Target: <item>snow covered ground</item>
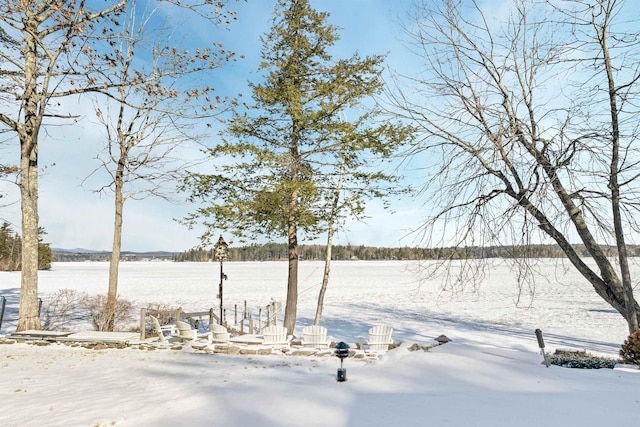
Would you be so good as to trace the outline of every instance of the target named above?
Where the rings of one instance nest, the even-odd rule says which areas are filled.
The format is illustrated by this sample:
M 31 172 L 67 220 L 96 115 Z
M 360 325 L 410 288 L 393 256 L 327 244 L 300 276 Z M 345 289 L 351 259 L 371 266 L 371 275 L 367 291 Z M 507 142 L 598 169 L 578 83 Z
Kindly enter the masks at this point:
M 474 426 L 586 426 L 633 425 L 640 411 L 640 370 L 627 368 L 587 370 L 543 366 L 534 333 L 537 327 L 543 331 L 548 350 L 571 348 L 616 357 L 621 342 L 628 336 L 624 320 L 605 304 L 575 272 L 559 267 L 554 261 L 540 260 L 540 269 L 547 272 L 547 279 L 538 281 L 533 302 L 524 295 L 519 304 L 513 269 L 495 260 L 477 293 L 442 293 L 436 281 L 421 280 L 412 263 L 396 262 L 335 262 L 325 304 L 323 323 L 335 339 L 353 342 L 377 322 L 394 326 L 394 340 L 403 344 L 376 361 L 345 360 L 349 381 L 342 383 L 334 381 L 339 361 L 334 357 L 256 356 L 207 355 L 190 349 L 145 351 L 130 349 L 91 350 L 55 344 L 43 347 L 25 344 L 0 345 L 0 425 L 5 426 L 246 426 L 382 426 L 393 425 Z M 139 304 L 166 303 L 197 311 L 217 306 L 219 265 L 210 263 L 122 263 L 119 294 Z M 225 304 L 229 309 L 236 303 L 257 310 L 272 299 L 284 301 L 286 290 L 286 262 L 244 263 L 229 262 L 223 268 L 229 278 L 224 285 Z M 56 263 L 51 271 L 40 273 L 40 297 L 65 287 L 92 293 L 106 293 L 108 268 L 106 263 Z M 322 262 L 302 262 L 300 274 L 299 314 L 296 333 L 313 320 L 322 273 Z M 19 273 L 0 273 L 0 293 L 9 299 L 1 334 L 13 333 L 19 292 Z M 430 344 L 442 333 L 454 341 L 428 351 L 407 351 L 411 343 Z

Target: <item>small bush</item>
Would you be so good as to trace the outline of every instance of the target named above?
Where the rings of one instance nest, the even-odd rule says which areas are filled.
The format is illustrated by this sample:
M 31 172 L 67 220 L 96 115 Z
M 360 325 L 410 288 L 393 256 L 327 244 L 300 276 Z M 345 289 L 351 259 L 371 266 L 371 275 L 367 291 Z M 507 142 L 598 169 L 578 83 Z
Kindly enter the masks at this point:
M 618 362 L 616 359 L 609 358 L 591 355 L 585 351 L 573 351 L 558 350 L 553 354 L 548 356 L 550 364 L 569 368 L 588 369 L 599 369 L 604 368 L 613 369 Z
M 47 300 L 44 301 L 40 314 L 43 330 L 66 330 L 72 327 L 76 323 L 84 319 L 86 315 L 84 308 L 84 302 L 87 297 L 85 293 L 76 291 L 71 289 L 61 289 L 56 292 L 48 296 Z
M 50 295 L 43 305 L 40 315 L 44 330 L 68 330 L 84 321 L 88 321 L 96 331 L 107 331 L 107 295 L 99 295 L 91 296 L 86 293 L 68 289 L 62 289 Z M 114 310 L 114 324 L 128 327 L 132 320 L 133 303 L 118 297 Z
M 108 322 L 107 301 L 108 299 L 106 294 L 90 296 L 85 299 L 85 306 L 89 316 L 89 320 L 95 331 L 108 331 Z M 134 304 L 127 300 L 117 297 L 114 309 L 113 307 L 114 325 L 129 324 L 133 319 L 132 313 Z
M 640 328 L 630 334 L 621 347 L 620 353 L 619 353 L 624 363 L 635 364 L 640 365 Z
M 147 314 L 151 315 L 157 318 L 160 325 L 166 325 L 170 324 L 175 323 L 175 315 L 177 309 L 168 304 L 156 303 L 151 303 L 147 305 Z M 157 331 L 150 318 L 147 316 L 145 327 L 146 335 L 150 337 L 157 335 Z
M 152 315 L 156 317 L 161 325 L 169 324 L 175 322 L 175 313 L 177 308 L 175 308 L 168 304 L 154 303 L 150 303 L 147 307 L 147 313 Z

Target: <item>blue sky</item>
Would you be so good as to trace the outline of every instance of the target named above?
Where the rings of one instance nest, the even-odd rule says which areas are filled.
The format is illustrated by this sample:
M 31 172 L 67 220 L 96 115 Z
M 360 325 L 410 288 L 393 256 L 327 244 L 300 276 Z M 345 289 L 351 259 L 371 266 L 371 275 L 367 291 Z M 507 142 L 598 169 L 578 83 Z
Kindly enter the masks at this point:
M 54 247 L 110 250 L 113 230 L 113 202 L 111 197 L 98 195 L 82 184 L 82 180 L 98 165 L 94 158 L 103 138 L 101 133 L 88 117 L 80 126 L 66 126 L 50 128 L 47 135 L 43 132 L 40 147 L 40 164 L 47 164 L 40 179 L 40 224 L 48 233 L 45 239 Z M 341 40 L 336 43 L 332 52 L 335 58 L 348 57 L 357 51 L 362 55 L 375 54 L 388 54 L 388 66 L 405 71 L 411 60 L 401 43 L 402 31 L 398 23 L 411 5 L 413 1 L 365 0 L 311 0 L 314 8 L 330 12 L 329 22 L 341 28 Z M 246 58 L 221 69 L 219 80 L 213 84 L 223 92 L 249 94 L 246 81 L 258 81 L 257 65 L 260 58 L 260 37 L 270 29 L 275 0 L 252 0 L 235 4 L 238 20 L 232 24 L 229 31 L 216 32 L 207 27 L 195 25 L 190 29 L 193 40 L 221 40 L 226 48 L 233 50 Z M 201 230 L 188 230 L 173 219 L 183 217 L 193 208 L 180 202 L 182 197 L 176 197 L 176 204 L 159 199 L 133 200 L 126 202 L 123 235 L 123 250 L 134 251 L 166 250 L 181 251 L 196 246 Z M 337 244 L 392 246 L 418 244 L 413 236 L 402 238 L 420 222 L 420 202 L 406 199 L 394 201 L 395 213 L 385 211 L 378 202 L 370 202 L 367 223 L 350 223 L 337 237 Z M 19 231 L 20 217 L 19 194 L 16 186 L 1 184 L 10 194 L 4 201 L 14 202 L 0 210 L 0 220 L 9 220 Z M 0 145 L 0 157 L 15 158 L 17 151 L 14 144 Z M 68 109 L 84 111 L 90 103 L 67 100 Z
M 112 243 L 114 207 L 112 197 L 99 195 L 91 190 L 97 188 L 96 181 L 82 182 L 99 165 L 95 158 L 105 139 L 93 115 L 93 107 L 88 97 L 80 101 L 72 99 L 61 100 L 61 109 L 85 116 L 78 125 L 51 126 L 42 131 L 39 149 L 39 163 L 43 169 L 40 179 L 40 224 L 48 234 L 44 239 L 54 247 L 110 250 Z M 387 54 L 386 66 L 405 75 L 420 74 L 422 65 L 402 42 L 406 39 L 401 24 L 409 22 L 415 0 L 309 0 L 314 8 L 331 13 L 327 21 L 340 28 L 340 40 L 331 48 L 334 59 L 350 57 L 356 52 L 363 56 L 373 54 Z M 187 42 L 202 46 L 217 41 L 245 58 L 218 69 L 212 81 L 207 80 L 206 84 L 215 87 L 221 95 L 242 93 L 249 99 L 248 81 L 259 83 L 260 37 L 269 31 L 276 0 L 240 0 L 232 5 L 237 11 L 237 19 L 228 30 L 219 30 L 195 21 L 181 22 L 177 17 L 171 16 L 173 23 L 186 30 Z M 129 200 L 124 206 L 123 251 L 150 251 L 154 250 L 183 251 L 198 245 L 202 229 L 189 230 L 174 219 L 184 217 L 197 208 L 184 204 L 184 195 L 175 195 L 173 204 L 159 198 L 149 198 L 141 201 Z M 391 201 L 392 211 L 384 210 L 378 200 L 367 204 L 367 219 L 363 222 L 348 222 L 333 241 L 337 244 L 384 246 L 419 246 L 421 236 L 410 232 L 421 226 L 429 212 L 424 195 Z M 19 194 L 17 186 L 0 181 L 0 192 L 9 195 L 0 202 L 0 221 L 9 221 L 19 231 L 20 217 Z M 486 0 L 478 2 L 485 15 L 498 23 L 508 14 L 511 2 L 507 0 Z M 407 177 L 406 181 L 419 187 L 425 180 L 420 171 L 421 159 L 413 159 L 411 164 L 404 164 L 399 173 Z M 3 163 L 18 163 L 18 150 L 13 141 L 0 141 L 0 157 Z M 627 5 L 632 16 L 638 16 L 638 2 L 631 2 Z M 301 239 L 301 243 L 323 243 L 323 238 L 314 242 Z M 216 135 L 211 135 L 210 144 L 215 144 Z M 195 156 L 195 153 L 182 152 L 186 156 Z M 230 233 L 224 236 L 233 244 Z M 434 230 L 444 235 L 446 230 Z M 434 102 L 433 98 L 423 101 Z

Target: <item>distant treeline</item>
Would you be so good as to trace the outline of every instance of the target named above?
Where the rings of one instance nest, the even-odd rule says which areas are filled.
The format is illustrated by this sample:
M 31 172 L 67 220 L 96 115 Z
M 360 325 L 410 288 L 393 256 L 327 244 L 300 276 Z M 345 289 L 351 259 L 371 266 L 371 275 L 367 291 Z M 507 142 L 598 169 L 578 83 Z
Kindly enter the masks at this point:
M 407 247 L 389 248 L 365 246 L 337 245 L 332 247 L 332 260 L 417 260 L 450 259 L 499 258 L 561 258 L 566 255 L 555 245 L 510 246 L 490 247 L 446 248 L 413 248 Z M 268 243 L 237 247 L 229 247 L 228 254 L 228 261 L 260 261 L 283 260 L 287 259 L 287 244 Z M 175 255 L 174 260 L 178 262 L 200 262 L 213 260 L 213 249 L 194 249 Z M 324 260 L 327 248 L 323 245 L 300 245 L 298 249 L 300 258 L 304 260 Z M 640 256 L 640 247 L 635 246 L 628 248 L 629 256 Z M 616 247 L 608 247 L 610 256 L 616 256 Z M 578 247 L 584 256 L 589 256 L 585 249 Z
M 84 261 L 105 262 L 110 261 L 111 255 L 111 251 L 100 251 L 72 250 L 58 249 L 54 248 L 53 253 L 54 261 L 59 262 L 80 262 Z M 172 252 L 157 251 L 151 252 L 141 252 L 121 251 L 120 261 L 173 261 L 178 253 Z
M 0 227 L 0 271 L 19 271 L 21 268 L 21 236 L 13 230 L 8 222 L 4 222 Z M 47 270 L 51 268 L 52 256 L 52 252 L 48 243 L 42 243 L 42 237 L 45 233 L 41 227 L 40 232 L 38 248 L 38 268 L 41 270 Z

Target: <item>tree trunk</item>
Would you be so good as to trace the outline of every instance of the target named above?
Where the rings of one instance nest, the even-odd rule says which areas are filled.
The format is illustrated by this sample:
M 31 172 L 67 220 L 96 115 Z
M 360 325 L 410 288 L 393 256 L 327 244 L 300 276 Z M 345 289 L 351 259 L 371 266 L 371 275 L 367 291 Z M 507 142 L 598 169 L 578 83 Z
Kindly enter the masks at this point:
M 37 148 L 30 138 L 37 138 L 35 134 L 25 140 L 21 139 L 21 166 L 19 184 L 20 184 L 22 217 L 21 286 L 17 331 L 32 330 L 41 330 L 38 309 L 38 184 L 37 155 Z
M 298 265 L 299 261 L 298 252 L 297 229 L 297 224 L 294 218 L 290 214 L 288 230 L 288 283 L 284 322 L 284 327 L 287 328 L 288 333 L 294 335 L 297 313 L 298 279 Z
M 314 321 L 314 325 L 320 325 L 324 302 L 324 298 L 328 284 L 330 272 L 330 266 L 332 254 L 332 242 L 335 231 L 335 224 L 337 219 L 340 197 L 345 171 L 345 160 L 343 156 L 341 163 L 338 181 L 334 193 L 328 227 L 325 263 L 322 283 L 317 302 L 317 308 Z
M 627 248 L 623 230 L 620 200 L 620 186 L 618 180 L 620 156 L 620 143 L 619 114 L 617 104 L 617 92 L 607 40 L 608 36 L 605 26 L 600 27 L 594 22 L 595 29 L 598 35 L 608 82 L 609 107 L 611 116 L 612 140 L 612 150 L 609 177 L 609 186 L 611 194 L 612 213 L 615 237 L 618 251 L 618 255 L 625 308 L 625 315 L 630 333 L 638 329 L 640 314 L 637 309 L 637 305 L 633 293 L 633 288 L 629 269 Z
M 331 221 L 329 225 L 327 240 L 325 262 L 322 284 L 319 293 L 317 304 L 317 308 L 314 321 L 314 325 L 320 325 L 323 308 L 324 300 L 328 284 L 330 272 L 330 267 L 332 252 L 332 240 L 334 232 L 333 221 Z
M 119 266 L 122 242 L 123 206 L 124 206 L 123 187 L 124 161 L 121 160 L 118 164 L 115 176 L 115 200 L 114 205 L 115 211 L 112 250 L 110 259 L 109 276 L 109 283 L 107 301 L 105 312 L 106 319 L 105 326 L 105 331 L 113 331 L 115 324 L 115 312 L 117 297 Z
M 22 225 L 21 286 L 17 332 L 31 329 L 40 330 L 41 326 L 38 310 L 38 227 L 39 223 L 38 204 L 38 137 L 43 113 L 44 96 L 37 92 L 38 77 L 37 68 L 37 43 L 35 39 L 35 31 L 38 25 L 36 18 L 30 14 L 24 26 L 33 32 L 26 33 L 25 60 L 24 124 L 17 129 L 21 148 L 19 187 L 21 194 Z
M 577 270 L 593 287 L 596 293 L 626 318 L 627 306 L 622 286 L 619 279 L 604 252 L 587 230 L 581 234 L 582 242 L 600 269 L 600 274 L 590 268 L 581 258 L 572 245 L 561 231 L 556 229 L 551 222 L 528 198 L 512 195 L 536 220 L 541 230 L 551 237 L 563 251 Z M 568 212 L 572 213 L 572 219 L 578 229 L 580 224 L 584 224 L 582 216 L 569 197 L 561 197 Z M 554 185 L 559 196 L 567 193 L 561 183 L 557 179 Z M 637 312 L 639 306 L 634 298 L 631 303 Z

